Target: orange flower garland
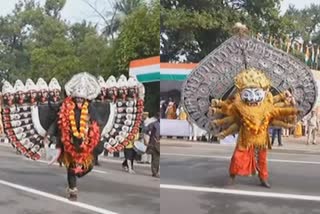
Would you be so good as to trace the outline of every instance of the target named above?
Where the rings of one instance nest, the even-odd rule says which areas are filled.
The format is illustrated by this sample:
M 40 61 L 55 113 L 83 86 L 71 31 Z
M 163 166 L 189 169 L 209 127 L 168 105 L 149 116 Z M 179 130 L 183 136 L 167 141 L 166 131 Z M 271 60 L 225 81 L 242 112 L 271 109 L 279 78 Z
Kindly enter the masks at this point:
M 80 139 L 84 139 L 86 133 L 88 121 L 88 106 L 89 104 L 86 100 L 81 110 L 80 122 L 80 126 L 79 131 L 77 129 L 74 110 L 75 104 L 73 103 L 70 105 L 73 107 L 70 111 L 69 117 L 71 128 L 72 131 L 74 136 Z
M 72 128 L 75 118 L 73 122 L 73 117 L 69 115 L 74 115 L 75 102 L 74 104 L 71 97 L 67 97 L 62 105 L 59 116 L 59 127 L 61 131 L 61 140 L 64 146 L 64 152 L 68 153 L 72 158 L 75 163 L 80 164 L 84 164 L 87 160 L 91 158 L 93 150 L 98 144 L 100 140 L 100 130 L 97 122 L 93 122 L 89 124 L 89 128 L 88 132 L 82 131 L 80 124 L 80 131 L 75 132 Z M 78 137 L 74 135 L 78 132 L 78 135 L 84 139 L 80 146 L 81 151 L 76 151 L 72 141 L 72 135 Z M 86 115 L 86 123 L 88 123 L 87 119 L 88 114 L 84 108 L 82 115 Z M 81 133 L 84 133 L 83 137 Z M 84 116 L 82 117 L 84 120 Z

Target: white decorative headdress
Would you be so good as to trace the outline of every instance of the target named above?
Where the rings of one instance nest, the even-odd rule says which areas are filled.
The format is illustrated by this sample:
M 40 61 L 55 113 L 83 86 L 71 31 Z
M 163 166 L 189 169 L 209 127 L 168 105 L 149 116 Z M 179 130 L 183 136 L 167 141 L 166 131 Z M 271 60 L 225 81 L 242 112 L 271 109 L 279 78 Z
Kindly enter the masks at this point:
M 106 88 L 106 83 L 103 77 L 102 76 L 98 76 L 98 82 L 101 88 Z
M 66 84 L 65 87 L 66 92 L 68 96 L 84 98 L 85 99 L 92 100 L 96 98 L 99 95 L 101 88 L 96 78 L 92 75 L 86 72 L 85 72 L 74 75 Z
M 43 78 L 39 78 L 36 84 L 39 90 L 47 90 L 48 92 L 48 86 L 46 82 Z
M 112 75 L 107 79 L 106 84 L 106 88 L 111 88 L 116 86 L 117 84 L 116 78 Z
M 61 87 L 57 79 L 56 78 L 52 78 L 50 82 L 48 87 L 50 92 L 51 91 L 57 90 L 61 91 Z
M 33 83 L 32 79 L 27 79 L 26 82 L 25 87 L 27 92 L 28 91 L 33 91 L 31 90 L 37 91 L 38 89 L 38 88 L 34 82 Z
M 26 92 L 26 88 L 22 81 L 20 80 L 16 80 L 14 87 L 15 92 L 17 92 L 21 91 L 22 92 Z
M 118 82 L 118 87 L 127 87 L 128 85 L 127 79 L 126 76 L 122 75 L 121 74 L 120 79 L 119 77 L 117 84 Z
M 2 94 L 6 94 L 8 93 L 12 94 L 16 91 L 14 91 L 14 87 L 7 81 L 4 81 L 3 83 L 2 90 Z
M 143 99 L 144 99 L 145 93 L 145 89 L 144 85 L 140 82 L 138 82 L 139 97 Z
M 138 86 L 138 82 L 136 78 L 134 77 L 130 77 L 127 82 L 128 82 L 128 87 L 131 87 Z

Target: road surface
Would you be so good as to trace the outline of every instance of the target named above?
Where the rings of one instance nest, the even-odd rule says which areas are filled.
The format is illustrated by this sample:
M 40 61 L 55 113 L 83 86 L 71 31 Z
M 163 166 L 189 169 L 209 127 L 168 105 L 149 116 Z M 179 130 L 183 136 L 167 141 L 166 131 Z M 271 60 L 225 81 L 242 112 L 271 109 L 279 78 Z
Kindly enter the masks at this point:
M 271 189 L 267 189 L 259 185 L 259 179 L 256 177 L 236 177 L 236 184 L 232 186 L 228 186 L 228 171 L 230 160 L 233 150 L 233 146 L 203 144 L 199 146 L 195 144 L 163 143 L 161 146 L 161 176 L 160 195 L 161 213 L 166 214 L 176 213 L 193 214 L 257 214 L 307 214 L 320 213 L 320 155 L 319 146 L 314 146 L 314 151 L 292 151 L 280 150 L 269 152 L 269 168 Z
M 95 167 L 94 171 L 83 178 L 78 180 L 78 187 L 79 191 L 78 202 L 71 202 L 66 199 L 66 177 L 65 168 L 56 165 L 52 166 L 48 166 L 46 162 L 39 162 L 28 160 L 21 156 L 16 154 L 12 148 L 5 146 L 0 146 L 0 213 L 21 214 L 54 214 L 58 213 L 65 214 L 124 214 L 128 213 L 133 214 L 160 214 L 160 192 L 159 188 L 160 180 L 150 176 L 151 172 L 149 166 L 137 166 L 135 176 L 122 171 L 121 163 L 115 162 L 101 162 L 102 167 Z

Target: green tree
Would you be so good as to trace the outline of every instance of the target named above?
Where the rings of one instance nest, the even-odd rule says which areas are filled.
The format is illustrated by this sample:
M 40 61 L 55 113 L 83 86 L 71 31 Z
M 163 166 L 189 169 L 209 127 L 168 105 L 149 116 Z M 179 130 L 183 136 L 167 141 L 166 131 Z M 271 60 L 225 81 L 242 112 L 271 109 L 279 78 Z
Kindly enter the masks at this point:
M 159 43 L 160 36 L 159 32 L 160 14 L 160 2 L 155 0 L 148 5 L 147 4 L 143 4 L 129 15 L 125 18 L 121 26 L 119 35 L 114 45 L 116 60 L 116 70 L 120 73 L 128 72 L 129 67 L 129 63 L 131 60 L 144 58 L 159 55 L 160 48 Z M 160 94 L 159 96 L 160 88 L 160 82 L 150 83 L 144 84 L 146 88 L 146 98 L 145 109 L 150 112 L 151 116 L 155 114 L 159 105 Z
M 162 44 L 161 55 L 161 61 L 177 60 L 179 55 L 185 55 L 188 62 L 198 62 L 230 36 L 232 27 L 237 22 L 241 22 L 247 25 L 253 33 L 261 32 L 269 34 L 275 34 L 279 32 L 279 16 L 280 4 L 279 0 L 230 0 L 226 1 L 206 0 L 193 1 L 181 0 L 174 1 L 166 0 L 161 0 L 161 40 Z
M 21 0 L 16 5 L 11 15 L 0 17 L 0 78 L 4 78 L 14 82 L 18 78 L 24 80 L 29 77 L 35 79 L 42 77 L 48 80 L 53 77 L 55 77 L 63 82 L 67 81 L 73 74 L 83 71 L 87 71 L 95 75 L 101 75 L 106 78 L 111 75 L 120 76 L 120 74 L 128 72 L 128 65 L 131 60 L 157 55 L 159 54 L 159 3 L 153 2 L 149 5 L 145 3 L 137 4 L 141 1 L 137 1 L 129 7 L 125 6 L 120 10 L 123 15 L 118 32 L 119 36 L 112 39 L 106 37 L 97 30 L 97 26 L 91 23 L 84 21 L 78 23 L 70 24 L 60 18 L 60 14 L 66 1 L 62 0 L 57 1 L 47 0 L 43 7 L 34 0 Z M 147 93 L 156 93 L 154 87 L 147 86 Z M 156 98 L 153 95 L 147 102 L 155 102 Z M 128 5 L 130 1 L 122 1 Z
M 159 48 L 160 50 L 159 41 L 160 37 L 159 33 L 160 29 L 159 26 L 160 18 L 160 4 L 156 1 L 152 1 L 151 5 L 143 5 L 126 17 L 121 27 L 119 35 L 115 45 L 118 68 L 119 72 L 124 72 L 128 70 L 128 66 L 130 61 L 136 59 L 159 55 Z
M 56 18 L 58 18 L 60 14 L 61 9 L 62 10 L 66 3 L 66 0 L 46 0 L 44 8 L 47 15 L 52 16 Z

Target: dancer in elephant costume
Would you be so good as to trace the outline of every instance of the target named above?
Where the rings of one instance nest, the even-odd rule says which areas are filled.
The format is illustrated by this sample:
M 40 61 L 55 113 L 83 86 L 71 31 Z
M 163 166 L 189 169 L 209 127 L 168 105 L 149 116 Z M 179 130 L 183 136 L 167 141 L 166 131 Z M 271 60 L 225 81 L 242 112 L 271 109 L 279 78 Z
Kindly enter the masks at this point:
M 282 127 L 289 128 L 294 127 L 296 122 L 313 109 L 317 94 L 317 90 L 315 81 L 309 68 L 291 56 L 262 42 L 248 36 L 248 29 L 243 25 L 238 23 L 235 28 L 235 35 L 207 56 L 190 74 L 183 87 L 182 100 L 185 108 L 188 112 L 190 119 L 200 127 L 212 132 L 218 139 L 222 139 L 229 135 L 238 134 L 236 145 L 231 161 L 229 170 L 230 178 L 230 184 L 233 184 L 236 176 L 248 176 L 258 174 L 262 186 L 270 188 L 267 161 L 267 150 L 271 148 L 269 132 L 269 127 Z

